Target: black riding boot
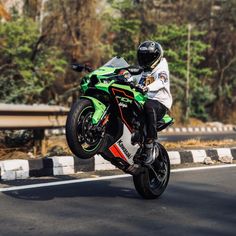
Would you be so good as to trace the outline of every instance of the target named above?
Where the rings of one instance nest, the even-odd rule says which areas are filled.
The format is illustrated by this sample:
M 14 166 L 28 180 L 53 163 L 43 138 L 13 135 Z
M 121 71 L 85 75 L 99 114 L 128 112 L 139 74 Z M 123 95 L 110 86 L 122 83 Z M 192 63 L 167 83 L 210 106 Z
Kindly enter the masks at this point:
M 145 160 L 144 163 L 148 165 L 150 165 L 155 161 L 154 150 L 154 144 L 153 142 L 151 143 L 146 143 L 144 149 Z

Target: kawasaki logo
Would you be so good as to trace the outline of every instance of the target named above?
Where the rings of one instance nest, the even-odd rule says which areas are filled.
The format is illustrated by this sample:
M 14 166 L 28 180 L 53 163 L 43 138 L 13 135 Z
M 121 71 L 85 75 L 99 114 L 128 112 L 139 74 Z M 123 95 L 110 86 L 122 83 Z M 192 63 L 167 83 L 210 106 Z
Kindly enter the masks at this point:
M 124 148 L 123 142 L 124 141 L 120 140 L 117 142 L 119 146 L 127 157 L 130 159 L 131 157 L 131 155 L 125 147 Z

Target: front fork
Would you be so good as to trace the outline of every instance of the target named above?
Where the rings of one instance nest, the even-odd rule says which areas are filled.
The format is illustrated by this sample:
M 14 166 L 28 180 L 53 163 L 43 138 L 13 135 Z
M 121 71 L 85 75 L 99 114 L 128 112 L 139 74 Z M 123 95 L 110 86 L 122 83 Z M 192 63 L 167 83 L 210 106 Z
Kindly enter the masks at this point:
M 102 118 L 103 116 L 104 118 L 104 113 L 105 113 L 107 109 L 106 105 L 102 103 L 102 102 L 95 98 L 90 96 L 82 96 L 80 97 L 86 99 L 90 100 L 93 104 L 93 108 L 94 106 L 95 111 L 92 117 L 92 121 L 93 125 L 97 125 Z
M 109 105 L 104 112 L 101 118 L 97 124 L 95 125 L 94 125 L 93 129 L 97 132 L 101 134 L 101 138 L 103 138 L 105 134 L 106 126 L 107 122 L 108 124 L 109 119 L 109 115 L 108 110 L 109 112 Z
M 105 129 L 106 125 L 109 120 L 109 116 L 108 112 L 110 107 L 109 104 L 107 107 L 101 102 L 97 99 L 93 97 L 89 96 L 81 96 L 81 98 L 87 99 L 91 101 L 95 110 L 95 111 L 92 117 L 92 123 L 93 125 L 91 129 L 95 132 L 100 135 L 101 138 L 103 138 L 105 134 Z

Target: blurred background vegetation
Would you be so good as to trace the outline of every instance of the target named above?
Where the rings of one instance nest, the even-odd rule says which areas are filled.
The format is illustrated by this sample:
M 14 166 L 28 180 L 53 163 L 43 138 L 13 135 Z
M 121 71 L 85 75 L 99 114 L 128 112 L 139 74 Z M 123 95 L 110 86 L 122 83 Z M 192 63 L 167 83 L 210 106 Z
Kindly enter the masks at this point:
M 194 117 L 204 121 L 218 120 L 236 124 L 236 0 L 230 0 L 0 0 L 0 103 L 40 103 L 70 105 L 79 95 L 79 85 L 81 76 L 71 71 L 69 64 L 76 61 L 89 64 L 94 68 L 101 65 L 114 55 L 122 56 L 131 64 L 137 64 L 136 57 L 136 49 L 140 42 L 150 39 L 158 41 L 162 44 L 169 64 L 171 75 L 171 88 L 174 99 L 172 114 L 178 122 L 183 122 L 187 106 L 190 117 Z M 186 83 L 189 71 L 189 89 Z M 186 92 L 190 93 L 187 101 Z M 189 61 L 189 68 L 186 66 Z

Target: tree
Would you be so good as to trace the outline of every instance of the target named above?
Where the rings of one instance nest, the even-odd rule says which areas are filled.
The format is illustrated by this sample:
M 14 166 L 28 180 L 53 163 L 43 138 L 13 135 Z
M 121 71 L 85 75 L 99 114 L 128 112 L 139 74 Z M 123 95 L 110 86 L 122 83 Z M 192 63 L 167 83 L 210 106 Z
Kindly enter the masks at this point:
M 89 63 L 94 68 L 102 64 L 107 56 L 110 52 L 106 50 L 110 48 L 103 44 L 102 33 L 107 29 L 101 25 L 101 13 L 98 11 L 101 1 L 93 0 L 81 0 L 77 1 L 71 0 L 35 1 L 37 0 L 25 0 L 24 13 L 29 16 L 34 20 L 38 22 L 41 34 L 44 38 L 43 41 L 46 46 L 56 46 L 62 50 L 69 65 L 71 62 Z M 54 103 L 65 103 L 67 104 L 72 100 L 66 95 L 71 94 L 71 91 L 75 91 L 74 87 L 79 87 L 80 79 L 81 76 L 71 70 L 68 66 L 66 70 L 65 76 L 58 78 L 54 83 L 49 92 L 54 95 Z M 73 93 L 73 99 L 77 99 L 78 91 Z
M 190 72 L 190 89 L 189 93 L 190 93 L 189 101 L 185 101 L 186 85 L 186 80 L 187 68 L 186 64 L 187 58 L 187 38 L 188 30 L 186 25 L 182 25 L 178 26 L 173 24 L 170 25 L 158 26 L 156 32 L 150 38 L 161 43 L 165 51 L 165 56 L 169 62 L 169 66 L 171 75 L 171 87 L 174 98 L 175 103 L 180 102 L 184 111 L 186 105 L 190 107 L 190 115 L 196 117 L 206 120 L 208 116 L 206 108 L 209 103 L 213 100 L 214 96 L 211 91 L 209 85 L 205 84 L 205 79 L 211 76 L 212 72 L 210 68 L 204 67 L 201 66 L 201 62 L 205 60 L 204 59 L 203 53 L 208 48 L 207 44 L 203 42 L 202 38 L 205 33 L 197 30 L 193 28 L 191 35 L 191 43 Z
M 63 75 L 65 70 L 64 68 L 66 63 L 60 50 L 55 47 L 47 47 L 42 43 L 43 37 L 39 35 L 38 25 L 29 18 L 14 16 L 11 22 L 0 23 L 0 56 L 1 54 L 0 63 L 0 98 L 1 102 L 12 103 L 22 103 L 47 102 L 50 100 L 50 96 L 46 98 L 42 96 L 45 91 L 50 88 L 55 80 Z
M 206 84 L 210 87 L 212 92 L 215 96 L 211 103 L 208 103 L 208 113 L 211 115 L 212 119 L 219 119 L 223 121 L 229 121 L 236 107 L 236 82 L 235 78 L 236 58 L 235 59 L 236 51 L 236 43 L 235 39 L 236 35 L 236 1 L 232 0 L 223 1 L 213 0 L 206 1 L 202 0 L 197 1 L 193 0 L 180 1 L 176 0 L 162 0 L 159 6 L 159 10 L 166 4 L 165 12 L 166 18 L 162 13 L 162 24 L 170 24 L 174 22 L 180 25 L 190 23 L 194 24 L 196 29 L 207 32 L 207 34 L 203 35 L 202 40 L 207 44 L 212 45 L 204 52 L 205 60 L 200 63 L 200 67 L 209 67 L 213 72 L 212 76 L 204 77 L 204 84 Z M 235 119 L 231 118 L 231 122 L 235 122 Z
M 96 0 L 53 0 L 49 1 L 43 0 L 14 0 L 14 2 L 24 2 L 24 14 L 38 23 L 37 30 L 40 29 L 36 41 L 41 50 L 32 50 L 38 54 L 44 47 L 44 51 L 50 47 L 60 48 L 69 63 L 74 60 L 82 62 L 90 62 L 95 69 L 113 55 L 119 55 L 125 57 L 130 64 L 136 64 L 136 49 L 140 42 L 152 38 L 156 40 L 162 40 L 170 65 L 173 84 L 172 90 L 177 103 L 184 104 L 186 69 L 186 54 L 187 34 L 186 25 L 190 23 L 194 26 L 191 43 L 190 88 L 190 107 L 193 116 L 203 118 L 212 117 L 213 119 L 228 120 L 236 108 L 236 81 L 235 77 L 236 69 L 236 29 L 236 0 L 223 1 L 215 0 L 206 1 L 202 0 L 107 0 L 100 1 Z M 53 99 L 54 103 L 67 102 L 66 97 L 62 102 L 58 95 L 69 94 L 69 90 L 79 86 L 79 76 L 67 68 L 65 76 L 58 76 L 49 87 L 38 97 L 40 101 L 42 94 Z M 19 79 L 19 74 L 13 64 L 6 63 L 6 51 L 1 56 L 1 78 L 16 74 Z M 15 84 L 22 80 L 11 79 Z M 1 46 L 4 39 L 0 39 Z M 11 85 L 5 83 L 6 88 Z M 4 52 L 1 47 L 0 52 Z M 2 0 L 1 3 L 7 2 Z M 25 66 L 21 65 L 21 69 Z
M 236 107 L 236 75 L 235 77 L 236 69 L 236 40 L 235 42 L 236 34 L 236 1 L 222 1 L 222 3 L 215 8 L 214 13 L 212 17 L 211 24 L 212 34 L 208 37 L 208 41 L 212 46 L 212 50 L 208 56 L 208 64 L 216 71 L 215 75 L 215 79 L 211 86 L 216 95 L 213 105 L 213 109 L 212 110 L 214 115 L 222 120 L 229 119 L 234 110 L 233 108 Z
M 207 119 L 207 114 L 206 107 L 211 102 L 214 97 L 209 86 L 204 81 L 213 73 L 210 69 L 201 65 L 204 60 L 204 53 L 209 46 L 203 42 L 204 32 L 194 29 L 192 33 L 191 50 L 191 54 L 190 85 L 190 99 L 189 104 L 185 101 L 186 83 L 186 76 L 187 70 L 186 66 L 187 54 L 187 29 L 186 24 L 180 25 L 178 26 L 172 23 L 167 25 L 154 23 L 158 10 L 161 10 L 154 3 L 154 1 L 143 1 L 139 3 L 129 0 L 120 1 L 114 0 L 110 1 L 116 13 L 113 12 L 110 22 L 112 21 L 111 30 L 115 35 L 113 42 L 113 48 L 115 53 L 124 57 L 131 63 L 136 63 L 136 52 L 138 44 L 143 40 L 152 39 L 161 43 L 165 50 L 165 54 L 169 62 L 171 74 L 171 79 L 173 84 L 172 88 L 174 96 L 175 103 L 181 103 L 184 112 L 186 106 L 190 106 L 191 115 L 203 119 Z M 145 18 L 143 14 L 151 12 L 151 16 Z M 155 9 L 154 13 L 149 9 Z M 165 14 L 159 14 L 165 17 Z
M 6 21 L 11 19 L 11 16 L 10 15 L 6 10 L 1 2 L 0 3 L 0 19 L 2 20 L 6 20 Z
M 113 9 L 111 13 L 107 18 L 110 23 L 110 29 L 107 31 L 109 32 L 107 36 L 108 38 L 112 33 L 113 37 L 112 39 L 113 51 L 114 56 L 118 55 L 123 57 L 130 63 L 136 63 L 136 51 L 135 51 L 140 40 L 140 36 L 141 32 L 140 33 L 141 21 L 138 15 L 138 8 L 132 0 L 125 0 L 119 1 L 115 0 L 111 0 L 110 3 Z
M 194 56 L 194 51 L 196 46 L 197 53 L 200 57 L 200 61 L 196 62 L 194 61 L 199 60 L 199 56 L 193 57 L 191 63 L 195 64 L 191 69 L 191 73 L 194 78 L 191 78 L 195 88 L 201 88 L 196 94 L 191 93 L 192 99 L 191 108 L 193 115 L 198 117 L 225 120 L 230 117 L 236 105 L 236 88 L 235 75 L 236 61 L 235 57 L 236 53 L 235 29 L 236 23 L 236 2 L 232 0 L 225 1 L 213 0 L 208 1 L 200 0 L 199 1 L 191 0 L 182 1 L 176 0 L 140 0 L 136 1 L 126 0 L 110 0 L 115 8 L 119 13 L 114 15 L 119 23 L 114 26 L 122 24 L 124 26 L 122 30 L 116 27 L 114 40 L 115 48 L 115 53 L 127 56 L 133 62 L 135 57 L 134 48 L 139 42 L 150 38 L 150 35 L 155 35 L 158 41 L 160 36 L 156 33 L 156 28 L 160 29 L 165 25 L 169 26 L 173 25 L 183 26 L 191 23 L 194 27 L 195 31 L 207 33 L 193 37 L 193 41 L 199 40 L 206 45 L 211 45 L 200 52 L 202 45 L 191 41 L 191 52 Z M 172 66 L 171 71 L 178 72 L 179 76 L 186 77 L 186 71 L 181 71 L 186 64 L 186 54 L 183 61 L 183 68 L 180 63 Z M 134 18 L 139 24 L 141 28 L 132 27 L 125 23 Z M 184 91 L 180 87 L 178 91 L 182 97 Z M 186 40 L 186 32 L 181 31 L 181 26 L 180 31 Z M 129 33 L 129 28 L 136 29 L 135 32 Z M 167 47 L 174 47 L 175 52 L 175 45 L 170 43 Z M 197 96 L 198 93 L 204 94 L 204 97 Z M 135 42 L 131 35 L 136 35 Z M 118 48 L 121 41 L 122 47 Z M 197 76 L 202 79 L 196 80 Z

